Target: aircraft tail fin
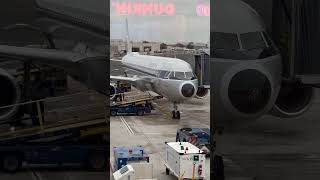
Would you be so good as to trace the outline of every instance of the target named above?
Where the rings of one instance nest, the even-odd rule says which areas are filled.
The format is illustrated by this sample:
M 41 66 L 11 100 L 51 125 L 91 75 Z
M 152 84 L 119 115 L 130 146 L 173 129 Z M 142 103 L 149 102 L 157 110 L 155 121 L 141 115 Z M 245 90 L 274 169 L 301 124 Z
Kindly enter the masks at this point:
M 126 17 L 126 50 L 127 54 L 132 53 L 132 47 L 130 43 L 130 39 L 129 32 L 128 21 Z

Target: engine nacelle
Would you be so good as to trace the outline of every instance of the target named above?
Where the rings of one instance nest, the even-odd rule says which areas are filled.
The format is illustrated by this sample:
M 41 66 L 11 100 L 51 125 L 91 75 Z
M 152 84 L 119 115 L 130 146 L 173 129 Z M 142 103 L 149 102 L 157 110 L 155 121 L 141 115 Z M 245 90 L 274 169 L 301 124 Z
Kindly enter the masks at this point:
M 115 85 L 115 84 L 110 83 L 109 90 L 110 96 L 110 100 L 114 99 L 117 93 L 117 89 Z
M 15 78 L 6 71 L 2 69 L 0 69 L 0 83 L 1 87 L 0 100 L 0 122 L 8 120 L 18 113 L 19 106 L 15 104 L 19 104 L 21 100 L 21 90 Z M 5 106 L 10 106 L 8 107 Z
M 199 99 L 201 99 L 207 96 L 207 95 L 209 91 L 209 89 L 207 88 L 202 87 L 198 87 L 198 89 L 195 97 Z
M 278 117 L 287 118 L 297 117 L 297 116 L 301 115 L 306 112 L 309 108 L 311 106 L 314 95 L 314 91 L 313 87 L 305 85 L 298 83 L 283 83 L 281 88 L 277 99 L 270 113 L 271 114 Z

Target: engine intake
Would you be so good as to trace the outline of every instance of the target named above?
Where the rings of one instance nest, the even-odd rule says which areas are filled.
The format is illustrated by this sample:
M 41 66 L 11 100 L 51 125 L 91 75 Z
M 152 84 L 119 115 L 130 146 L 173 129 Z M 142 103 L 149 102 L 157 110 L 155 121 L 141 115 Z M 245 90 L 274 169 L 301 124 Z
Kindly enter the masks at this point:
M 199 86 L 195 97 L 200 99 L 205 97 L 208 93 L 208 91 L 209 93 L 208 88 L 200 87 Z
M 237 73 L 232 79 L 229 85 L 229 90 L 228 92 L 229 98 L 233 106 L 238 110 L 243 113 L 257 113 L 266 107 L 270 99 L 271 95 L 271 85 L 267 77 L 262 73 L 258 71 L 253 69 L 244 70 Z
M 110 84 L 109 89 L 110 96 L 110 100 L 114 99 L 116 95 L 116 91 L 117 93 L 116 88 L 114 84 Z
M 275 104 L 270 112 L 273 115 L 278 117 L 289 118 L 296 117 L 303 114 L 304 113 L 308 110 L 312 103 L 312 100 L 314 96 L 314 91 L 313 87 L 304 85 L 299 83 L 283 83 L 276 101 Z
M 185 84 L 183 84 L 181 88 L 181 93 L 184 97 L 189 98 L 193 96 L 195 92 L 195 88 L 193 84 L 187 83 Z
M 8 120 L 17 113 L 19 106 L 14 104 L 16 104 L 20 103 L 21 99 L 21 90 L 15 78 L 3 69 L 0 69 L 0 82 L 1 86 L 0 101 L 0 122 Z M 4 106 L 9 106 L 11 107 L 6 107 Z M 12 106 L 9 105 L 14 105 Z

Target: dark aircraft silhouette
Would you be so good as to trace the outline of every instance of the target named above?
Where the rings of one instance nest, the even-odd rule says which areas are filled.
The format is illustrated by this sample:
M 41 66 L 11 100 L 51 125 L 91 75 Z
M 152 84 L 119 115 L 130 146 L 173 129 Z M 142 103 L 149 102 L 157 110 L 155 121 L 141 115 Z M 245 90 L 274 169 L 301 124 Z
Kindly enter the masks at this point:
M 312 86 L 305 85 L 298 81 L 294 81 L 286 80 L 282 75 L 282 68 L 283 65 L 280 53 L 268 34 L 266 33 L 266 29 L 257 12 L 247 4 L 240 0 L 213 0 L 213 4 L 211 23 L 213 30 L 211 33 L 211 69 L 212 73 L 211 82 L 213 89 L 213 95 L 211 101 L 213 104 L 213 118 L 216 126 L 223 126 L 227 123 L 236 124 L 242 124 L 258 118 L 265 114 L 269 113 L 275 116 L 290 118 L 298 116 L 306 112 L 310 106 L 312 102 L 314 92 Z
M 0 45 L 0 54 L 1 62 L 18 60 L 24 63 L 40 64 L 52 66 L 62 69 L 75 79 L 81 82 L 87 86 L 103 94 L 107 94 L 107 90 L 106 86 L 109 68 L 108 64 L 109 60 L 108 56 L 109 50 L 108 46 L 109 29 L 108 1 L 102 0 L 77 0 L 76 2 L 71 0 L 35 0 L 34 5 L 35 16 L 31 23 L 23 23 L 17 22 L 2 28 L 3 32 L 10 32 L 18 29 L 22 30 L 38 32 L 39 36 L 44 39 L 45 44 L 40 46 L 16 46 L 5 44 Z M 23 102 L 24 100 L 21 95 L 21 88 L 14 77 L 0 66 L 1 101 L 0 106 L 6 106 Z M 18 112 L 19 106 L 17 105 L 0 110 L 0 122 L 4 122 L 11 119 Z

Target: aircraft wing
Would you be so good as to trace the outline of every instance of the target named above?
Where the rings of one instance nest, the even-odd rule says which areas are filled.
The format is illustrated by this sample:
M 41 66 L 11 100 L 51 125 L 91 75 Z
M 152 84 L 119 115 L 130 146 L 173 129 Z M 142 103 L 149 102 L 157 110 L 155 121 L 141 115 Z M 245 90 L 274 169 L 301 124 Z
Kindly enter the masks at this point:
M 41 14 L 63 21 L 81 26 L 104 35 L 107 36 L 109 29 L 109 14 L 107 10 L 109 1 L 101 0 L 76 0 L 76 4 L 74 0 L 35 0 L 36 9 Z
M 115 59 L 110 59 L 110 61 L 121 62 L 123 60 Z
M 30 62 L 34 63 L 43 64 L 55 67 L 65 70 L 70 76 L 79 81 L 83 83 L 88 87 L 93 89 L 101 93 L 106 94 L 107 90 L 105 84 L 107 80 L 108 70 L 108 61 L 107 57 L 103 56 L 97 56 L 89 57 L 84 54 L 68 51 L 59 50 L 51 49 L 46 49 L 25 47 L 21 47 L 4 45 L 0 45 L 0 58 L 4 59 L 13 60 L 19 60 L 25 62 Z
M 110 76 L 110 80 L 124 81 L 129 82 L 133 82 L 133 83 L 141 79 L 136 77 L 131 77 L 117 76 Z

